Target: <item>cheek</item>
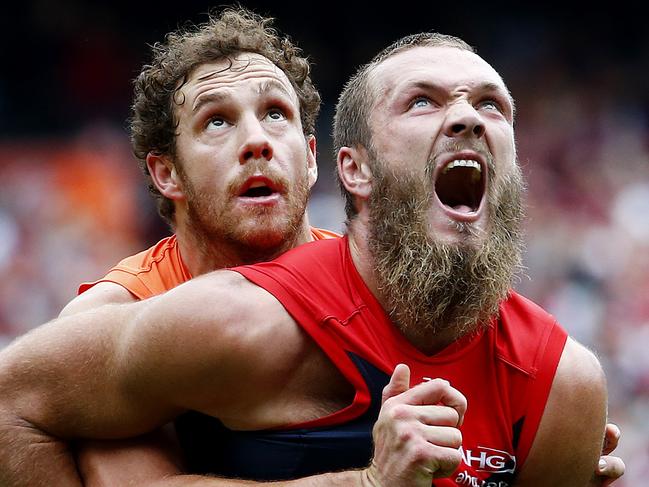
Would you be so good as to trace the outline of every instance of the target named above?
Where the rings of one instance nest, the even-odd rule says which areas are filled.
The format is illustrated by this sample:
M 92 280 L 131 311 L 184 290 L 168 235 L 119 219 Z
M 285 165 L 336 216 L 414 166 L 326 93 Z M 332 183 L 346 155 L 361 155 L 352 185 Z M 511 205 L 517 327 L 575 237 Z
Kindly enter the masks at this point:
M 291 181 L 289 182 L 293 187 L 297 187 L 308 186 L 308 173 L 306 165 L 306 161 L 294 159 L 294 164 L 293 168 L 289 171 Z
M 306 177 L 308 162 L 308 148 L 304 139 L 299 140 L 292 140 L 291 143 L 283 144 L 277 144 L 275 147 L 275 160 L 285 172 L 295 178 L 299 178 Z
M 491 140 L 491 147 L 492 153 L 498 165 L 504 169 L 511 168 L 515 164 L 516 158 L 516 151 L 514 139 L 511 131 L 504 130 L 499 132 L 497 138 Z
M 196 191 L 215 202 L 223 200 L 232 191 L 236 188 L 230 187 L 233 183 L 233 178 L 227 174 L 211 166 L 202 166 L 196 170 L 191 179 L 192 184 Z
M 407 123 L 403 123 L 396 129 L 386 134 L 385 143 L 386 149 L 384 153 L 387 158 L 396 161 L 405 161 L 409 158 L 417 164 L 420 164 L 430 158 L 431 152 L 438 142 L 440 133 L 440 124 L 436 117 L 430 117 L 412 120 Z

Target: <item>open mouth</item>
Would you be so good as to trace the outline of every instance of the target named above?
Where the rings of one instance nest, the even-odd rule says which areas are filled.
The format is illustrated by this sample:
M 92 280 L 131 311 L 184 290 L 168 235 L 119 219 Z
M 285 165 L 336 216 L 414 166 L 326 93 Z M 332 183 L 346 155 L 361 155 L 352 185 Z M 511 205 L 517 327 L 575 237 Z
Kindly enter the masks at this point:
M 248 179 L 240 189 L 239 194 L 240 197 L 251 198 L 267 198 L 279 192 L 275 184 L 269 179 L 265 177 L 256 176 Z
M 477 160 L 463 159 L 457 159 L 451 161 L 443 167 L 437 176 L 435 184 L 435 191 L 441 203 L 447 207 L 457 212 L 466 213 L 475 213 L 479 210 L 485 191 L 485 178 L 482 165 Z
M 255 198 L 260 197 L 264 197 L 272 195 L 275 192 L 267 186 L 259 186 L 257 187 L 252 187 L 247 190 L 240 195 L 246 197 Z

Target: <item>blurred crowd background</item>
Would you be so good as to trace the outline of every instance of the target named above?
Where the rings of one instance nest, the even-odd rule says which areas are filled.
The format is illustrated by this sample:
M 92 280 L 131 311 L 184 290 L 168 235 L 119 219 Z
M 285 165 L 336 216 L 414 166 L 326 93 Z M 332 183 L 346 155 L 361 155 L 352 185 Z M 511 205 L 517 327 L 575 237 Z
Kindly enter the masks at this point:
M 627 475 L 615 485 L 622 487 L 648 485 L 649 469 L 649 40 L 641 12 L 568 9 L 545 11 L 494 4 L 412 4 L 400 2 L 390 10 L 327 2 L 315 5 L 257 1 L 244 4 L 277 19 L 276 26 L 288 34 L 312 57 L 314 78 L 324 97 L 318 132 L 320 175 L 310 207 L 312 224 L 342 231 L 343 209 L 332 177 L 331 122 L 336 96 L 354 69 L 399 36 L 427 29 L 462 36 L 502 74 L 518 104 L 516 127 L 520 160 L 529 181 L 526 270 L 516 287 L 552 312 L 571 334 L 598 353 L 609 379 L 610 419 L 620 425 L 624 434 L 618 452 L 627 463 Z M 131 152 L 126 131 L 132 80 L 148 57 L 148 44 L 161 40 L 165 33 L 188 21 L 201 22 L 211 3 L 188 0 L 181 2 L 99 2 L 34 0 L 3 7 L 0 23 L 0 268 L 0 345 L 57 315 L 64 304 L 74 296 L 79 282 L 97 279 L 121 258 L 147 247 L 169 232 L 156 215 Z

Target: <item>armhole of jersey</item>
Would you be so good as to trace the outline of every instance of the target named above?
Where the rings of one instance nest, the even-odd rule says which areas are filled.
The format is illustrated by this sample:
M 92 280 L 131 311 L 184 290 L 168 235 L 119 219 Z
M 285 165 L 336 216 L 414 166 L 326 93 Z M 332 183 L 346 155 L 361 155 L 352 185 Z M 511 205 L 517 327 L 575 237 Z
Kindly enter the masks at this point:
M 143 300 L 153 295 L 151 292 L 138 277 L 130 273 L 114 268 L 102 279 L 88 283 L 83 283 L 79 286 L 78 295 L 79 295 L 85 292 L 89 289 L 102 282 L 109 282 L 121 286 L 129 292 L 139 300 Z
M 371 398 L 368 386 L 347 351 L 339 342 L 331 332 L 327 331 L 328 326 L 326 317 L 316 316 L 306 308 L 304 304 L 280 283 L 275 279 L 258 268 L 243 267 L 230 269 L 241 274 L 248 280 L 264 289 L 275 297 L 282 305 L 305 333 L 309 335 L 345 378 L 354 388 L 355 393 L 351 404 L 331 414 L 306 422 L 278 427 L 285 430 L 287 426 L 292 429 L 321 427 L 339 424 L 350 421 L 357 418 L 367 411 L 371 402 Z
M 551 331 L 535 377 L 532 381 L 528 393 L 528 404 L 521 432 L 516 450 L 516 454 L 519 470 L 523 467 L 532 445 L 545 409 L 556 371 L 567 340 L 567 333 L 555 322 Z

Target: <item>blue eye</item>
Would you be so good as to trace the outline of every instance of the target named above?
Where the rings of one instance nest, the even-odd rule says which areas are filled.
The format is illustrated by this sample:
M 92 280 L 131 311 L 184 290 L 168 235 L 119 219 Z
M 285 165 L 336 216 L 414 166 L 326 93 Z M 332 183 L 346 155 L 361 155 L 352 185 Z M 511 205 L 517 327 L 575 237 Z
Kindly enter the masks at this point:
M 430 105 L 430 100 L 424 97 L 418 97 L 412 102 L 411 106 L 413 107 L 420 108 L 425 107 Z
M 492 100 L 485 100 L 479 104 L 479 107 L 484 109 L 491 110 L 502 111 L 499 104 L 496 101 Z

